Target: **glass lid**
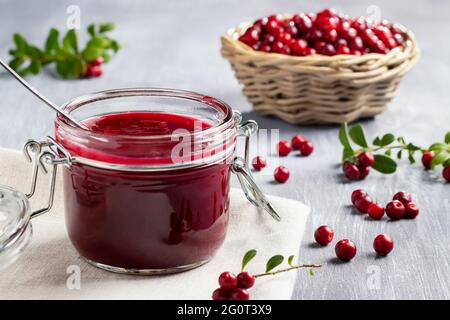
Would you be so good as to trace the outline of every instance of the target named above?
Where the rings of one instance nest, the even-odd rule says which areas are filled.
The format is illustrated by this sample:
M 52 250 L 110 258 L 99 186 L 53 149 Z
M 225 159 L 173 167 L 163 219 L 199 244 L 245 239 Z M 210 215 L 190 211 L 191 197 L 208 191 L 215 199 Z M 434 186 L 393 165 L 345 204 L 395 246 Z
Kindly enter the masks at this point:
M 23 251 L 31 239 L 32 229 L 30 221 L 30 209 L 29 202 L 24 194 L 12 188 L 0 185 L 0 270 L 5 268 L 10 264 L 14 262 Z

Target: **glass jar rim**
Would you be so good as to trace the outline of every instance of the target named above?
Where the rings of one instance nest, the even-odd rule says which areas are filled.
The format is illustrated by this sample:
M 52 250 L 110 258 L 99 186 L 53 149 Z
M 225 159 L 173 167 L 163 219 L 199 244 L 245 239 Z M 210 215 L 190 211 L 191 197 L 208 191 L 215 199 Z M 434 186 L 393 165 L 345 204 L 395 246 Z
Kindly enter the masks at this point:
M 79 96 L 67 102 L 62 105 L 62 109 L 70 113 L 85 105 L 99 101 L 119 98 L 124 97 L 131 97 L 148 96 L 174 98 L 195 101 L 211 107 L 219 108 L 225 113 L 221 120 L 216 124 L 198 132 L 182 133 L 177 136 L 184 136 L 193 136 L 201 134 L 210 135 L 225 129 L 234 118 L 233 110 L 228 104 L 221 100 L 216 98 L 191 91 L 177 89 L 165 88 L 138 87 L 136 88 L 124 88 L 112 89 L 101 91 Z M 98 137 L 107 137 L 111 136 L 110 134 L 91 132 L 85 129 L 76 126 L 61 115 L 58 114 L 55 121 L 59 125 L 72 134 L 89 132 L 89 134 Z M 127 135 L 114 135 L 115 137 L 133 140 L 146 140 L 169 139 L 171 134 L 154 134 L 150 135 L 141 135 L 137 136 Z

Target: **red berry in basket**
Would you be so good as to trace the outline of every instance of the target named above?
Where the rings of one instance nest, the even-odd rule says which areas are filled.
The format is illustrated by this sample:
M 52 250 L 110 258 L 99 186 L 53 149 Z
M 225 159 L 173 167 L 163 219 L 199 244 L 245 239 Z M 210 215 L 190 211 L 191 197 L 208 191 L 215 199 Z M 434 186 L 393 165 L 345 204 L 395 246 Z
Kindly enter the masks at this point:
M 375 203 L 371 203 L 368 208 L 368 213 L 369 217 L 375 220 L 377 220 L 381 219 L 384 214 L 385 210 L 383 206 L 381 204 Z
M 345 239 L 341 240 L 336 244 L 335 249 L 336 256 L 341 260 L 346 262 L 349 261 L 354 258 L 355 254 L 356 256 L 357 249 L 355 245 L 351 240 Z
M 241 288 L 246 289 L 250 288 L 254 285 L 255 281 L 255 277 L 251 274 L 248 272 L 242 272 L 237 275 L 238 280 L 238 287 Z
M 299 149 L 301 154 L 304 156 L 308 156 L 314 151 L 314 147 L 312 143 L 310 141 L 306 141 L 301 144 Z
M 362 51 L 364 50 L 364 44 L 361 38 L 362 37 L 357 36 L 357 37 L 348 40 L 349 42 L 349 46 L 351 50 L 355 50 Z
M 385 256 L 389 254 L 392 250 L 394 246 L 393 240 L 388 236 L 384 234 L 379 234 L 374 240 L 373 247 L 377 254 L 381 256 Z
M 252 161 L 252 165 L 254 169 L 259 171 L 260 170 L 266 167 L 267 163 L 265 159 L 266 158 L 264 158 L 260 156 L 256 156 Z
M 356 180 L 360 178 L 360 171 L 358 167 L 350 162 L 346 161 L 345 163 L 344 161 L 343 167 L 344 175 L 350 180 Z
M 428 170 L 431 168 L 431 162 L 435 154 L 433 151 L 424 151 L 421 160 L 424 167 Z
M 351 50 L 351 54 L 357 56 L 361 56 L 362 54 L 362 52 L 358 50 Z
M 397 220 L 402 218 L 404 216 L 405 212 L 405 207 L 401 202 L 397 200 L 390 201 L 387 205 L 385 210 L 388 217 L 393 220 Z
M 266 52 L 271 52 L 271 46 L 268 44 L 261 44 L 259 48 L 259 51 Z
M 287 156 L 292 150 L 291 144 L 286 140 L 280 140 L 277 145 L 277 151 L 280 156 Z
M 327 226 L 323 225 L 316 229 L 314 235 L 316 242 L 323 246 L 327 245 L 332 241 L 334 237 L 334 233 L 333 229 Z
M 367 192 L 361 189 L 357 189 L 352 192 L 351 199 L 352 203 L 355 205 L 356 200 L 362 197 L 368 196 Z
M 450 166 L 448 166 L 444 168 L 442 172 L 443 178 L 448 182 L 450 182 Z
M 289 45 L 291 40 L 292 40 L 292 35 L 289 33 L 285 32 L 281 32 L 277 37 L 277 40 L 282 42 L 283 44 L 288 45 Z
M 269 20 L 265 26 L 264 25 L 265 30 L 268 34 L 276 36 L 280 34 L 283 30 L 278 21 L 272 19 L 271 21 L 269 17 Z
M 218 288 L 213 292 L 212 297 L 213 300 L 228 300 L 230 295 L 230 292 L 227 290 L 220 288 Z
M 370 172 L 370 168 L 368 167 L 363 166 L 359 165 L 358 164 L 358 168 L 360 171 L 360 175 L 359 179 L 364 179 L 368 176 Z
M 328 29 L 323 32 L 323 39 L 327 42 L 331 43 L 335 43 L 338 39 L 338 34 L 336 30 L 337 29 Z
M 300 135 L 295 135 L 291 140 L 291 144 L 293 149 L 295 150 L 299 150 L 301 144 L 307 141 L 308 140 L 304 137 Z
M 398 47 L 399 46 L 404 45 L 405 41 L 404 37 L 402 36 L 404 35 L 398 34 L 394 34 L 394 39 L 396 42 Z
M 356 38 L 358 34 L 356 29 L 351 27 L 349 28 L 341 31 L 341 36 L 348 41 L 349 41 Z
M 312 30 L 313 26 L 313 24 L 311 18 L 306 15 L 302 14 L 303 15 L 294 15 L 293 20 L 296 24 L 300 32 L 307 32 Z
M 406 204 L 405 205 L 405 211 L 404 218 L 413 219 L 417 217 L 419 213 L 419 209 L 414 203 L 410 202 Z
M 345 54 L 347 55 L 351 53 L 350 49 L 346 45 L 340 44 L 337 49 L 337 54 Z
M 410 193 L 402 191 L 399 191 L 401 192 L 397 192 L 393 197 L 393 200 L 397 200 L 401 202 L 404 206 L 405 205 L 409 203 L 412 202 L 412 196 Z
M 305 40 L 301 39 L 296 39 L 290 44 L 291 52 L 292 54 L 298 56 L 303 56 L 307 55 L 307 52 L 308 44 Z
M 351 27 L 355 28 L 357 31 L 361 31 L 366 29 L 367 28 L 367 24 L 365 19 L 363 18 L 359 18 L 351 21 Z
M 372 199 L 368 196 L 364 196 L 357 198 L 355 201 L 355 206 L 357 210 L 361 213 L 368 213 L 369 206 L 373 203 Z
M 287 168 L 283 166 L 280 166 L 275 169 L 274 176 L 275 180 L 279 182 L 279 183 L 283 183 L 287 181 L 289 177 L 290 174 L 288 169 Z
M 248 291 L 242 288 L 237 288 L 232 291 L 229 299 L 232 300 L 249 300 L 250 298 Z
M 246 30 L 246 31 L 243 35 L 239 37 L 239 40 L 243 42 L 249 46 L 253 46 L 253 45 L 257 44 L 260 39 L 260 35 L 258 31 L 255 28 L 251 27 Z
M 227 272 L 223 272 L 219 277 L 218 281 L 221 288 L 227 290 L 231 290 L 237 288 L 238 283 L 238 279 L 237 278 L 233 273 Z
M 357 156 L 359 165 L 366 167 L 370 167 L 374 165 L 375 161 L 375 159 L 373 155 L 370 153 L 365 151 L 361 153 Z
M 328 43 L 329 44 L 326 44 L 324 48 L 323 48 L 321 53 L 328 56 L 332 56 L 336 54 L 336 49 L 332 44 Z
M 277 53 L 284 54 L 288 54 L 290 51 L 288 47 L 282 42 L 277 40 L 277 41 L 274 42 L 271 48 L 271 51 Z

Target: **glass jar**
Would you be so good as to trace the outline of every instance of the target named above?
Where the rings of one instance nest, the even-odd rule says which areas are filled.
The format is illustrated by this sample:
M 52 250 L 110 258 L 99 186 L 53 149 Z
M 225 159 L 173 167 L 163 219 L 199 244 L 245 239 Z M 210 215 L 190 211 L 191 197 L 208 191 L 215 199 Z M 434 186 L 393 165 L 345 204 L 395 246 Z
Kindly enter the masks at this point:
M 59 115 L 55 122 L 55 138 L 48 137 L 45 142 L 29 142 L 26 151 L 32 146 L 39 154 L 34 169 L 34 182 L 39 168 L 44 169 L 49 165 L 53 167 L 53 176 L 49 207 L 33 213 L 31 217 L 45 213 L 51 207 L 55 176 L 57 167 L 62 164 L 66 227 L 71 241 L 79 253 L 93 265 L 114 272 L 137 274 L 153 274 L 177 272 L 196 267 L 208 261 L 222 244 L 226 235 L 229 217 L 231 172 L 236 173 L 247 197 L 251 202 L 270 213 L 275 219 L 280 218 L 253 181 L 248 165 L 248 144 L 250 134 L 257 130 L 256 122 L 241 123 L 241 116 L 221 100 L 191 92 L 167 89 L 118 89 L 82 96 L 67 103 L 62 107 L 76 119 L 91 128 L 102 122 L 102 130 L 86 130 L 77 127 Z M 246 136 L 245 158 L 235 156 L 236 140 L 238 136 Z M 132 131 L 122 132 L 124 126 L 136 128 L 136 134 Z

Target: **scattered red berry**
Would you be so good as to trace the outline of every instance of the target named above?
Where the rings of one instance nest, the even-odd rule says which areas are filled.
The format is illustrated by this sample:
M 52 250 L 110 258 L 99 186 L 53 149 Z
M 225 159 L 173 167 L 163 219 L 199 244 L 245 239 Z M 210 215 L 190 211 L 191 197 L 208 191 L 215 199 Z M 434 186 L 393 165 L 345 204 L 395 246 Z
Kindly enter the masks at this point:
M 361 213 L 368 213 L 369 206 L 373 203 L 372 199 L 368 196 L 362 196 L 355 200 L 355 206 L 357 210 Z
M 212 297 L 213 300 L 228 300 L 230 296 L 230 292 L 224 289 L 220 288 L 218 288 L 213 292 Z
M 279 155 L 282 156 L 287 156 L 292 150 L 291 144 L 286 140 L 280 140 L 277 145 L 277 150 Z
M 375 162 L 375 158 L 374 157 L 371 153 L 367 152 L 363 152 L 358 155 L 358 164 L 364 167 L 371 167 L 373 166 Z
M 425 168 L 425 169 L 429 170 L 431 167 L 431 162 L 434 156 L 435 155 L 433 151 L 425 151 L 424 153 L 423 151 L 422 160 L 421 158 L 422 163 Z
M 385 256 L 391 252 L 394 246 L 393 240 L 388 236 L 384 234 L 379 234 L 374 240 L 373 247 L 377 254 L 381 256 Z
M 300 135 L 296 135 L 292 138 L 291 142 L 292 148 L 295 150 L 299 150 L 301 144 L 307 141 L 308 140 L 304 137 Z
M 419 213 L 419 209 L 414 203 L 410 202 L 406 204 L 405 205 L 405 211 L 404 218 L 413 219 L 417 217 Z
M 301 154 L 304 156 L 308 156 L 314 151 L 314 147 L 312 143 L 310 141 L 306 141 L 301 144 L 299 149 Z
M 376 220 L 380 220 L 384 214 L 385 210 L 383 206 L 381 204 L 375 203 L 371 203 L 368 208 L 368 214 L 372 219 Z
M 242 288 L 237 288 L 232 291 L 229 299 L 232 300 L 249 300 L 250 296 L 247 290 L 246 290 Z
M 352 192 L 351 199 L 352 202 L 355 206 L 355 201 L 359 198 L 361 197 L 368 196 L 367 192 L 361 189 L 357 189 Z
M 402 202 L 403 205 L 405 205 L 411 202 L 412 202 L 412 198 L 411 194 L 403 191 L 399 191 L 401 192 L 398 192 L 393 196 L 393 200 L 397 200 L 401 202 Z
M 254 169 L 259 171 L 260 170 L 266 167 L 267 163 L 265 159 L 264 158 L 260 156 L 256 156 L 252 161 L 252 165 Z
M 219 277 L 219 284 L 222 289 L 227 290 L 231 290 L 237 288 L 238 283 L 238 279 L 237 278 L 233 273 L 227 272 L 223 272 Z
M 248 272 L 242 272 L 237 275 L 238 282 L 238 287 L 241 288 L 246 289 L 250 288 L 254 285 L 255 281 L 255 277 L 251 274 Z
M 360 178 L 361 174 L 361 173 L 358 167 L 350 162 L 346 161 L 343 163 L 343 167 L 344 175 L 350 180 L 357 180 Z
M 314 235 L 316 242 L 323 246 L 327 245 L 333 240 L 334 236 L 334 232 L 332 228 L 324 225 L 316 229 Z
M 450 182 L 450 166 L 447 166 L 446 168 L 445 166 L 442 172 L 442 175 L 444 179 L 448 182 Z
M 276 168 L 274 174 L 275 180 L 279 182 L 279 183 L 283 183 L 287 181 L 289 177 L 290 174 L 288 169 L 287 168 L 283 166 L 280 166 Z
M 341 240 L 336 244 L 335 249 L 336 256 L 341 260 L 346 262 L 351 260 L 356 255 L 357 249 L 355 245 L 351 240 L 345 239 Z
M 388 217 L 393 220 L 397 220 L 402 218 L 404 216 L 405 212 L 405 207 L 402 202 L 401 202 L 397 200 L 390 201 L 387 205 L 385 210 Z

